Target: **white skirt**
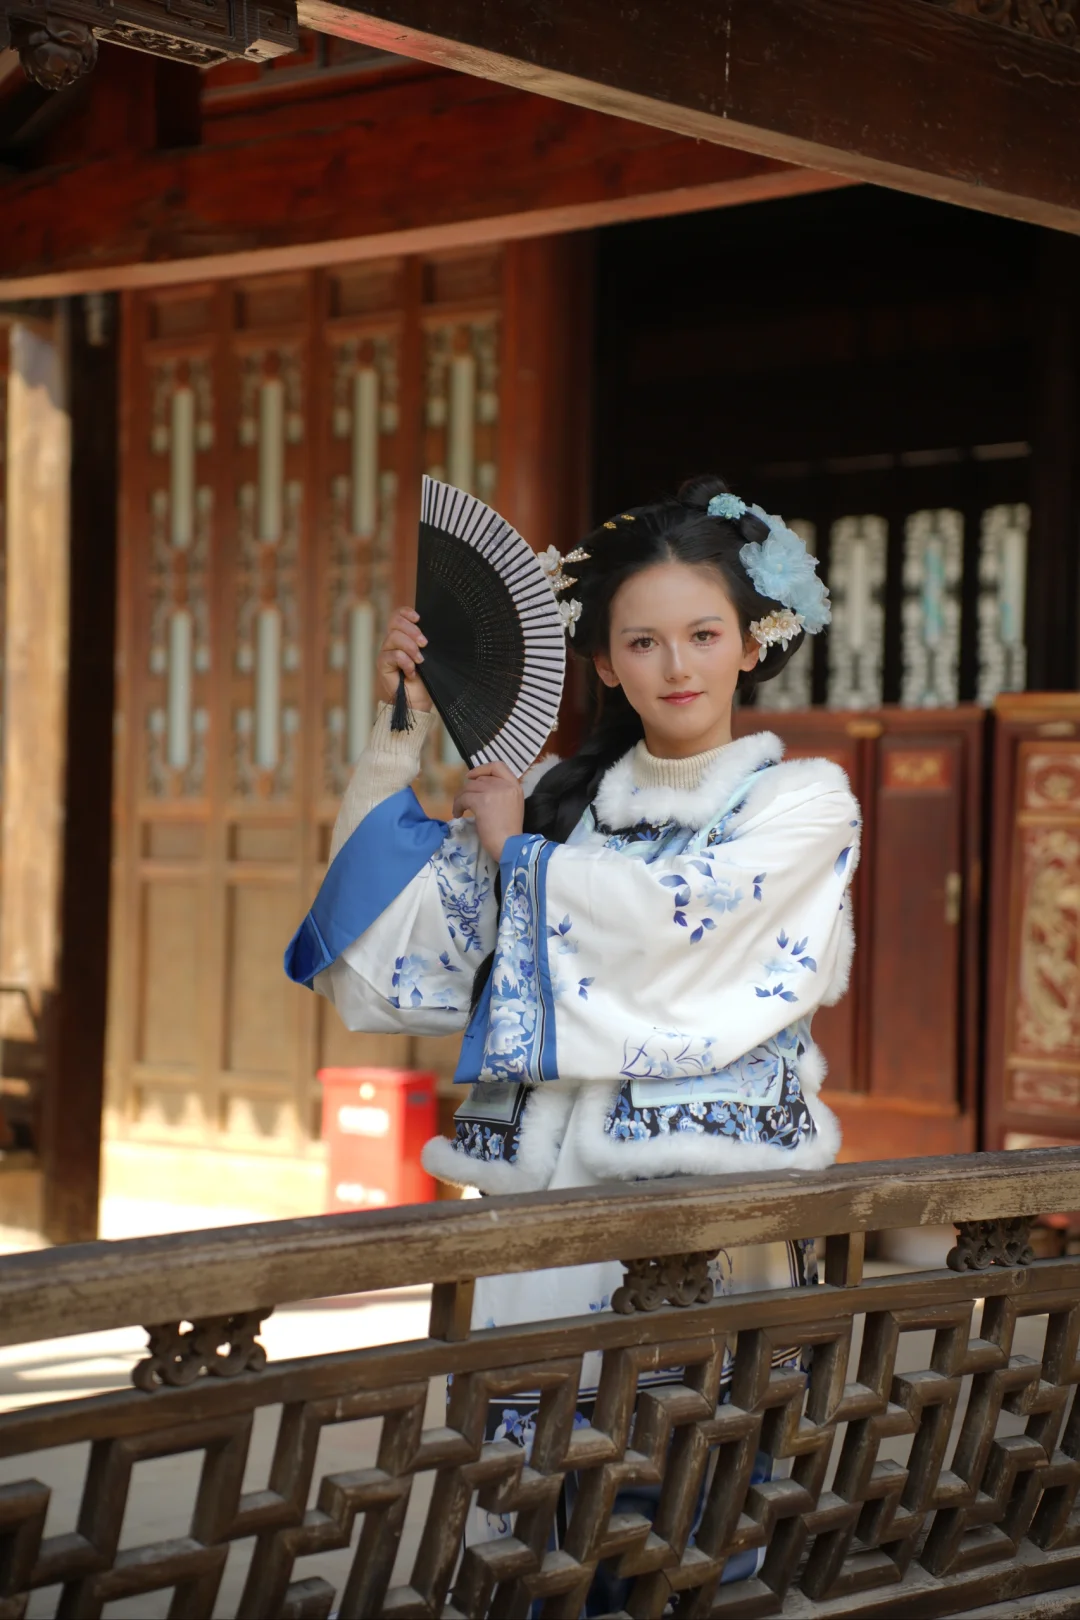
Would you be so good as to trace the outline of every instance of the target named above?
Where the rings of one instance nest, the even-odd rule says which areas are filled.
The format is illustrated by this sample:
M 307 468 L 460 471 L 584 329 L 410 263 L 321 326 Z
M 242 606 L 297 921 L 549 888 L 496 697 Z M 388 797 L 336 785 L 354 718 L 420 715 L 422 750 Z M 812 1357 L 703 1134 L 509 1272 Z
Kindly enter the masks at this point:
M 610 1311 L 612 1295 L 624 1280 L 623 1266 L 616 1260 L 485 1277 L 477 1279 L 472 1314 L 473 1331 Z M 803 1240 L 721 1250 L 709 1266 L 717 1295 L 815 1284 L 818 1279 L 813 1243 Z M 530 1452 L 540 1392 L 526 1392 L 492 1404 L 487 1425 L 487 1440 L 511 1440 Z M 549 1188 L 554 1189 L 604 1184 L 625 1187 L 624 1182 L 602 1182 L 583 1165 L 577 1147 L 576 1115 L 582 1103 L 579 1095 L 568 1120 Z M 466 1546 L 513 1533 L 512 1517 L 489 1513 L 473 1504 L 466 1527 Z M 589 1423 L 600 1376 L 602 1353 L 593 1351 L 584 1356 L 579 1393 L 579 1421 Z M 759 1560 L 755 1555 L 748 1568 L 724 1572 L 727 1580 L 751 1574 Z M 778 1365 L 797 1363 L 799 1351 L 778 1352 Z M 663 1370 L 651 1382 L 671 1384 L 672 1372 Z M 771 1478 L 787 1470 L 773 1468 Z M 758 1478 L 770 1477 L 758 1469 Z

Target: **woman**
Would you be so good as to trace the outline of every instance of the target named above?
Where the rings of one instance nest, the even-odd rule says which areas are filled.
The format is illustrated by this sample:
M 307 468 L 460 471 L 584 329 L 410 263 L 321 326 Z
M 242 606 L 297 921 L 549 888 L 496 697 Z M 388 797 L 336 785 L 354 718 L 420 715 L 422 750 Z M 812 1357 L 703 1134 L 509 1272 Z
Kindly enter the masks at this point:
M 455 1139 L 428 1142 L 423 1162 L 435 1176 L 486 1192 L 523 1191 L 672 1174 L 825 1167 L 836 1157 L 840 1130 L 818 1093 L 826 1068 L 809 1030 L 813 1012 L 844 994 L 853 950 L 848 891 L 858 854 L 859 813 L 842 770 L 824 759 L 784 761 L 782 744 L 767 732 L 732 741 L 732 700 L 778 673 L 804 637 L 828 623 L 828 597 L 801 540 L 713 478 L 697 479 L 671 499 L 610 518 L 564 561 L 549 556 L 556 589 L 574 588 L 563 608 L 575 650 L 593 662 L 603 699 L 594 729 L 572 759 L 536 766 L 523 786 L 504 764 L 470 770 L 448 825 L 426 818 L 411 792 L 431 707 L 417 673 L 426 639 L 412 609 L 396 613 L 377 660 L 383 707 L 335 824 L 330 873 L 286 960 L 291 975 L 329 997 L 350 1029 L 438 1034 L 466 1029 L 456 1080 L 472 1087 L 457 1115 Z M 473 1325 L 488 1326 L 607 1309 L 623 1274 L 617 1263 L 480 1280 Z M 719 1256 L 713 1278 L 723 1291 L 814 1281 L 810 1244 L 773 1245 Z M 393 733 L 388 716 L 401 671 L 417 722 L 411 731 Z M 535 1407 L 526 1400 L 504 1414 L 500 1432 L 527 1441 Z M 582 1389 L 595 1389 L 595 1369 L 585 1369 Z

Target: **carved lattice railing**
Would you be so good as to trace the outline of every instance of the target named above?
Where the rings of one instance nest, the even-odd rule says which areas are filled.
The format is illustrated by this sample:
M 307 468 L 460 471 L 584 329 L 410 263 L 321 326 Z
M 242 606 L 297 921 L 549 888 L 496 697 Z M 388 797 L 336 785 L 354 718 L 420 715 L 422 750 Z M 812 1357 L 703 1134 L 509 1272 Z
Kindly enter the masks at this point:
M 633 1616 L 914 1615 L 1080 1613 L 1080 1360 L 1080 1259 L 1030 1260 L 1028 1217 L 1080 1207 L 1080 1149 L 850 1166 L 823 1173 L 670 1182 L 321 1218 L 54 1250 L 0 1261 L 0 1343 L 9 1345 L 140 1322 L 155 1323 L 132 1390 L 0 1413 L 0 1457 L 25 1459 L 25 1475 L 0 1489 L 0 1617 L 21 1616 L 34 1589 L 60 1586 L 57 1613 L 90 1618 L 119 1598 L 172 1588 L 171 1615 L 210 1617 L 231 1546 L 252 1550 L 240 1613 L 249 1616 L 526 1616 L 537 1599 L 545 1616 L 576 1617 L 599 1561 L 633 1580 L 623 1612 Z M 256 1334 L 274 1304 L 434 1281 L 429 1338 L 418 1341 L 268 1364 Z M 470 1280 L 483 1274 L 615 1257 L 631 1262 L 617 1312 L 469 1334 Z M 698 1298 L 702 1256 L 731 1246 L 809 1234 L 827 1237 L 824 1285 L 651 1309 L 658 1296 Z M 195 1452 L 204 1458 L 196 1495 L 158 1543 L 119 1549 L 135 1464 Z M 865 1230 L 952 1222 L 961 1227 L 949 1270 L 863 1279 Z M 35 1476 L 38 1452 L 90 1442 L 78 1516 L 43 1533 L 50 1492 Z M 323 1426 L 376 1418 L 380 1435 L 374 1465 L 319 1476 L 316 1451 Z M 531 1451 L 482 1437 L 488 1400 L 543 1390 Z M 460 1554 L 461 1523 L 473 1499 L 515 1518 L 513 1535 Z M 415 1480 L 434 1476 L 417 1553 L 403 1579 L 393 1574 Z M 253 1422 L 263 1408 L 280 1408 L 268 1477 L 243 1489 Z M 591 1425 L 573 1424 L 582 1356 L 602 1351 L 603 1375 Z M 340 1590 L 298 1559 L 352 1546 L 351 1571 Z M 612 1510 L 616 1492 L 637 1483 L 656 1488 L 655 1519 Z M 757 1577 L 721 1585 L 724 1560 L 754 1547 L 768 1548 Z M 562 1482 L 573 1472 L 577 1490 L 559 1550 L 548 1551 Z M 446 1421 L 425 1419 L 431 1380 L 454 1374 Z M 812 1351 L 809 1374 L 772 1366 L 772 1350 L 795 1343 Z M 788 1476 L 751 1484 L 753 1459 L 764 1450 Z M 730 1400 L 716 1404 L 725 1346 L 735 1350 Z M 674 1387 L 639 1390 L 641 1375 L 672 1368 Z M 881 1454 L 897 1436 L 911 1441 L 906 1462 Z M 1013 1338 L 1021 1329 L 1040 1354 L 1018 1355 Z M 921 1332 L 929 1352 L 898 1355 Z

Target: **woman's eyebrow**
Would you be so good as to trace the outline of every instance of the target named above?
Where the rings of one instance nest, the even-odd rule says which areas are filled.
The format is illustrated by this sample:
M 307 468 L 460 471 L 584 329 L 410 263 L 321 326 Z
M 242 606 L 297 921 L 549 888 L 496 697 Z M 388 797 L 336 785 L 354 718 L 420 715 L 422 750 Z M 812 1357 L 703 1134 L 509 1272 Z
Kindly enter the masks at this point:
M 717 614 L 702 617 L 690 622 L 687 627 L 691 629 L 710 622 L 723 622 L 725 616 Z M 620 628 L 620 634 L 637 633 L 656 633 L 655 627 L 640 625 L 638 626 L 625 626 Z

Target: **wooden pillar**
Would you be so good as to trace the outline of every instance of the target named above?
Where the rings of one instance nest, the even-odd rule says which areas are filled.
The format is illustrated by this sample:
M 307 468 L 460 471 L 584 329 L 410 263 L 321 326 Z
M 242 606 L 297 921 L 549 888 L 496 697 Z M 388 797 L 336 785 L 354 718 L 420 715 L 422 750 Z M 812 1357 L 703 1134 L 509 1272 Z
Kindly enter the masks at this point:
M 553 544 L 564 553 L 576 545 L 590 523 L 594 376 L 593 299 L 594 238 L 589 232 L 511 242 L 506 246 L 502 412 L 499 487 L 495 505 L 541 551 Z M 581 740 L 586 706 L 583 670 L 571 659 L 560 724 L 549 746 L 560 755 L 571 754 Z
M 60 898 L 66 696 L 70 430 L 66 396 L 65 321 L 61 314 L 16 323 L 11 329 L 8 404 L 8 509 L 2 842 L 3 881 L 0 893 L 0 985 L 21 987 L 30 998 L 32 1017 L 17 995 L 0 995 L 0 1026 L 5 1044 L 5 1075 L 10 1083 L 32 1083 L 33 1144 L 41 1156 L 45 1078 L 57 972 L 56 948 Z M 34 1210 L 18 1211 L 28 1224 L 43 1224 L 41 1203 Z M 30 1064 L 12 1061 L 16 1052 Z
M 0 915 L 0 983 L 24 987 L 40 1022 L 44 1062 L 37 1139 L 43 1173 L 42 1229 L 53 1242 L 96 1237 L 107 986 L 116 538 L 116 334 L 110 300 L 75 300 L 59 308 L 52 323 L 15 324 L 11 342 L 6 705 L 4 734 L 3 887 Z M 34 1033 L 17 1001 L 5 996 L 3 1034 L 25 1039 Z

